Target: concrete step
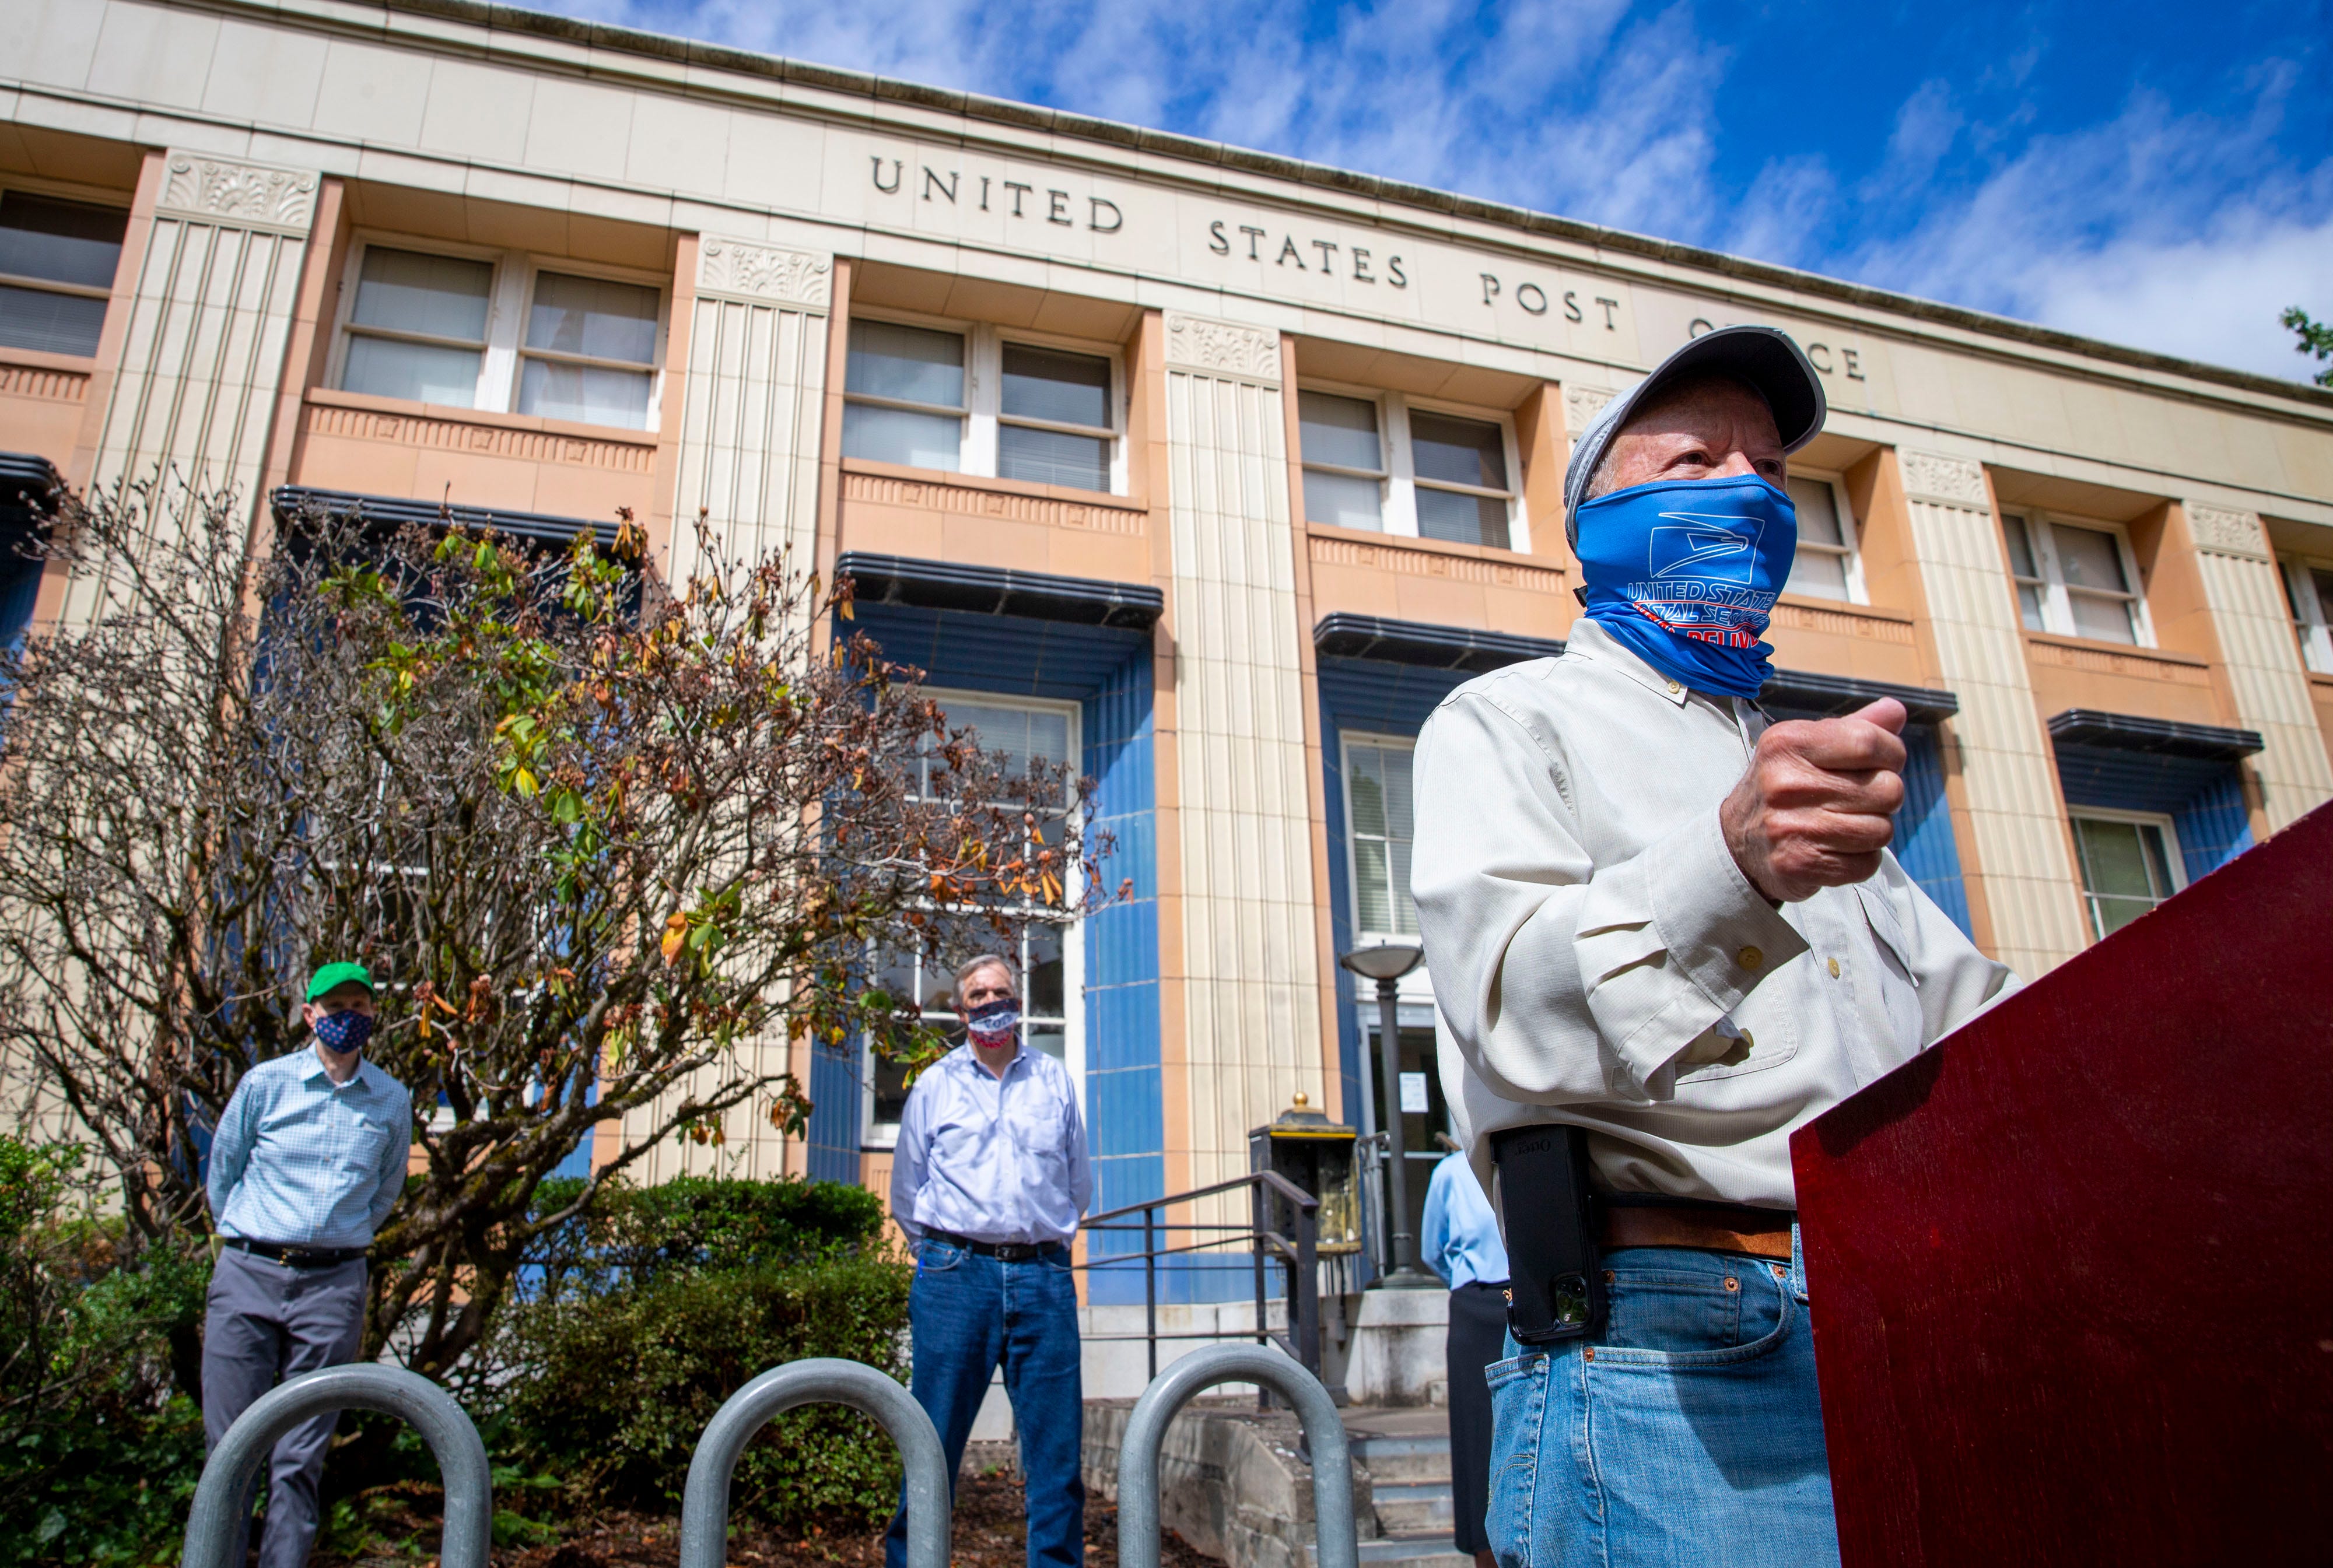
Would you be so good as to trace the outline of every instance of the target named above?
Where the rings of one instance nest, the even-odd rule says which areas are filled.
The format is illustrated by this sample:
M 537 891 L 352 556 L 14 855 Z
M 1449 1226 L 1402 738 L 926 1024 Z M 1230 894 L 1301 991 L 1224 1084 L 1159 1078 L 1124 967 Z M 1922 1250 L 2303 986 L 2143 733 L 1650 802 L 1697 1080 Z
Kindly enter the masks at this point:
M 1452 1478 L 1450 1444 L 1446 1434 L 1415 1436 L 1355 1436 L 1352 1451 L 1378 1482 L 1438 1481 L 1446 1486 Z
M 1376 1482 L 1372 1487 L 1376 1517 L 1381 1532 L 1389 1536 L 1433 1531 L 1449 1532 L 1455 1522 L 1455 1505 L 1449 1482 Z
M 1473 1568 L 1473 1558 L 1455 1552 L 1448 1531 L 1383 1538 L 1359 1543 L 1359 1562 L 1376 1568 L 1389 1568 L 1396 1563 L 1407 1568 Z

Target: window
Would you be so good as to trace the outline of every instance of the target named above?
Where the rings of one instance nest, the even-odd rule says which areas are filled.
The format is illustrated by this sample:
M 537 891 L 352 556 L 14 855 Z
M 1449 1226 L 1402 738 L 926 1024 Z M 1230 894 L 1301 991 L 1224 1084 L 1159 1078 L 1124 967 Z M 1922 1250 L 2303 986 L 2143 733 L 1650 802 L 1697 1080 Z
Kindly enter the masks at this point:
M 0 194 L 0 346 L 87 357 L 96 353 L 123 242 L 127 214 L 119 209 L 11 190 Z
M 1412 789 L 1412 741 L 1370 737 L 1348 739 L 1345 748 L 1345 777 L 1356 928 L 1362 940 L 1416 936 L 1418 928 L 1410 890 L 1411 853 L 1414 832 Z
M 660 299 L 658 290 L 634 283 L 546 272 L 537 273 L 524 340 L 518 406 L 522 414 L 645 429 L 653 384 Z
M 2319 674 L 2333 674 L 2333 567 L 2290 559 L 2282 563 L 2296 632 L 2308 669 Z
M 2083 812 L 2071 817 L 2080 863 L 2079 869 L 2094 937 L 2102 938 L 2155 907 L 2185 884 L 2176 837 L 2168 817 L 2143 814 Z
M 1094 491 L 1109 490 L 1113 433 L 1109 417 L 1111 368 L 1108 359 L 1009 342 L 1002 352 L 1002 394 L 998 435 L 998 476 Z
M 1858 603 L 1864 601 L 1854 517 L 1841 485 L 1827 476 L 1793 474 L 1786 479 L 1786 488 L 1795 508 L 1798 524 L 1798 545 L 1786 592 Z
M 958 328 L 858 316 L 850 322 L 844 394 L 843 454 L 847 457 L 1105 492 L 1122 491 L 1118 363 L 1112 356 L 1007 338 L 986 327 Z
M 1414 410 L 1409 420 L 1416 476 L 1418 532 L 1422 537 L 1507 549 L 1510 500 L 1503 433 L 1497 424 Z
M 850 324 L 842 450 L 844 455 L 952 472 L 960 470 L 966 410 L 965 338 L 960 334 L 870 320 L 853 320 Z
M 1309 387 L 1297 394 L 1306 521 L 1508 549 L 1528 549 L 1518 538 L 1514 450 L 1508 423 L 1420 406 L 1397 395 L 1365 396 Z
M 2111 526 L 2050 520 L 2037 514 L 2004 513 L 2003 522 L 2010 568 L 2026 629 L 2137 645 L 2152 645 L 2151 626 L 2136 586 L 2140 580 L 2123 533 Z
M 665 294 L 656 283 L 538 265 L 533 258 L 516 253 L 456 254 L 370 240 L 359 246 L 346 283 L 337 387 L 345 391 L 449 406 L 512 411 L 548 418 L 641 430 L 656 427 Z
M 370 245 L 365 250 L 347 329 L 349 339 L 341 388 L 388 397 L 466 407 L 475 406 L 486 342 L 494 270 L 488 263 Z
M 1306 520 L 1329 525 L 1382 531 L 1384 490 L 1387 476 L 1374 401 L 1310 389 L 1299 392 L 1300 431 Z
M 1069 978 L 1081 970 L 1080 927 L 1058 911 L 1015 911 L 1012 936 L 999 939 L 985 916 L 969 916 L 957 946 L 972 951 L 1003 947 L 1017 966 L 1022 985 L 1024 1044 L 1060 1059 L 1077 1076 L 1083 1068 L 1077 1014 L 1078 990 Z M 1023 770 L 1032 762 L 1074 765 L 1078 758 L 1078 712 L 1072 704 L 1016 702 L 985 694 L 956 694 L 934 690 L 952 728 L 971 728 L 984 750 L 1005 752 L 1008 770 Z M 954 1029 L 951 971 L 921 952 L 886 947 L 873 953 L 873 978 L 895 997 L 915 998 L 923 1020 Z M 907 1093 L 905 1069 L 869 1045 L 863 1063 L 865 1144 L 890 1147 Z M 1034 837 L 1056 842 L 1066 807 L 1038 813 Z M 921 795 L 934 787 L 928 762 L 919 760 L 914 788 Z

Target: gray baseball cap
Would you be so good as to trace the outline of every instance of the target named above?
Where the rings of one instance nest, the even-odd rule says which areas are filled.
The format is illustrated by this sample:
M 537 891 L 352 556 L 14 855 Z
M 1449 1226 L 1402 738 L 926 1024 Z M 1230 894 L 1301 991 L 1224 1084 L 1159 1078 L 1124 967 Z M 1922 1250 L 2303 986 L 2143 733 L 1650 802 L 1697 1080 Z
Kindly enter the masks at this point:
M 1821 381 L 1803 351 L 1787 333 L 1770 326 L 1730 326 L 1701 335 L 1677 349 L 1631 389 L 1608 402 L 1575 444 L 1566 473 L 1564 494 L 1568 539 L 1576 552 L 1578 542 L 1577 512 L 1608 446 L 1631 415 L 1666 387 L 1688 376 L 1722 374 L 1744 382 L 1763 397 L 1772 413 L 1786 454 L 1799 450 L 1820 432 L 1827 416 L 1827 398 Z

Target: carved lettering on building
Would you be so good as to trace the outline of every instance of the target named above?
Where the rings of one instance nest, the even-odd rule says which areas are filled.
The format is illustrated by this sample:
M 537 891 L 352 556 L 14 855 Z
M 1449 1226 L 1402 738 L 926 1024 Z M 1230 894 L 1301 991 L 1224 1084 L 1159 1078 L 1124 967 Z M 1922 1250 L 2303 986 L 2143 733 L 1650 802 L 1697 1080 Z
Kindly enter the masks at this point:
M 1860 382 L 1868 381 L 1863 364 L 1863 350 L 1858 348 L 1839 346 L 1809 338 L 1801 341 L 1801 348 L 1818 372 L 1828 378 L 1844 377 L 1846 380 Z M 1707 317 L 1696 316 L 1688 324 L 1687 334 L 1690 339 L 1716 330 L 1720 324 Z
M 1380 256 L 1377 249 L 1311 237 L 1301 240 L 1291 232 L 1222 219 L 1210 221 L 1208 248 L 1213 253 L 1225 257 L 1243 253 L 1244 259 L 1301 272 L 1347 277 L 1359 282 L 1407 289 L 1409 282 L 1401 255 L 1388 253 Z
M 1959 504 L 1986 507 L 1988 501 L 1981 465 L 1973 460 L 1939 454 L 1906 450 L 1898 454 L 1907 492 L 1914 496 Z
M 1273 330 L 1170 311 L 1166 315 L 1166 359 L 1170 366 L 1211 374 L 1223 374 L 1278 383 L 1281 373 L 1278 334 Z
M 825 309 L 830 300 L 831 262 L 827 255 L 709 235 L 700 244 L 698 286 L 701 291 Z
M 919 163 L 920 184 L 909 181 L 904 158 L 870 155 L 870 178 L 873 188 L 885 196 L 906 193 L 923 203 L 948 208 L 960 207 L 1023 220 L 1103 234 L 1118 233 L 1124 225 L 1124 213 L 1112 199 L 1092 194 L 981 175 L 974 186 L 960 170 Z
M 2255 513 L 2189 502 L 2185 509 L 2197 546 L 2203 550 L 2261 559 L 2270 558 L 2260 521 Z
M 1511 289 L 1502 274 L 1483 271 L 1478 274 L 1481 305 L 1495 310 L 1503 299 L 1510 301 L 1528 317 L 1545 317 L 1553 310 L 1568 323 L 1600 327 L 1605 330 L 1618 332 L 1618 315 L 1624 301 L 1588 291 L 1555 289 L 1527 278 Z
M 164 186 L 157 210 L 176 215 L 304 232 L 312 226 L 318 178 L 314 172 L 265 167 L 175 151 L 168 156 Z

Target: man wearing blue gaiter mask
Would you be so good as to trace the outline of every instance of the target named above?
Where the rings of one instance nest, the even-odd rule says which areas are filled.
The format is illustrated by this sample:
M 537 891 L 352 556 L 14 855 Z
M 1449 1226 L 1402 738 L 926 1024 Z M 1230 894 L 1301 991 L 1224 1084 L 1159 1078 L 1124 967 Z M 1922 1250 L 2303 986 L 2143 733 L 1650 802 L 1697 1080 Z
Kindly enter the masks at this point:
M 1413 892 L 1441 1020 L 1445 1078 L 1474 1174 L 1497 1199 L 1512 1267 L 1509 1357 L 1488 1369 L 1495 1420 L 1488 1535 L 1503 1568 L 1723 1563 L 1738 1566 L 1838 1562 L 1788 1142 L 1791 1131 L 1921 1050 L 2015 986 L 2013 976 L 1979 952 L 1887 853 L 1902 791 L 1904 706 L 1887 698 L 1819 722 L 1772 722 L 1756 704 L 1772 651 L 1762 638 L 1796 550 L 1796 519 L 1783 486 L 1789 455 L 1820 433 L 1827 410 L 1820 380 L 1793 341 L 1775 329 L 1735 326 L 1695 339 L 1612 404 L 1576 441 L 1564 491 L 1584 609 L 1561 657 L 1512 665 L 1459 687 L 1424 726 L 1416 753 Z

